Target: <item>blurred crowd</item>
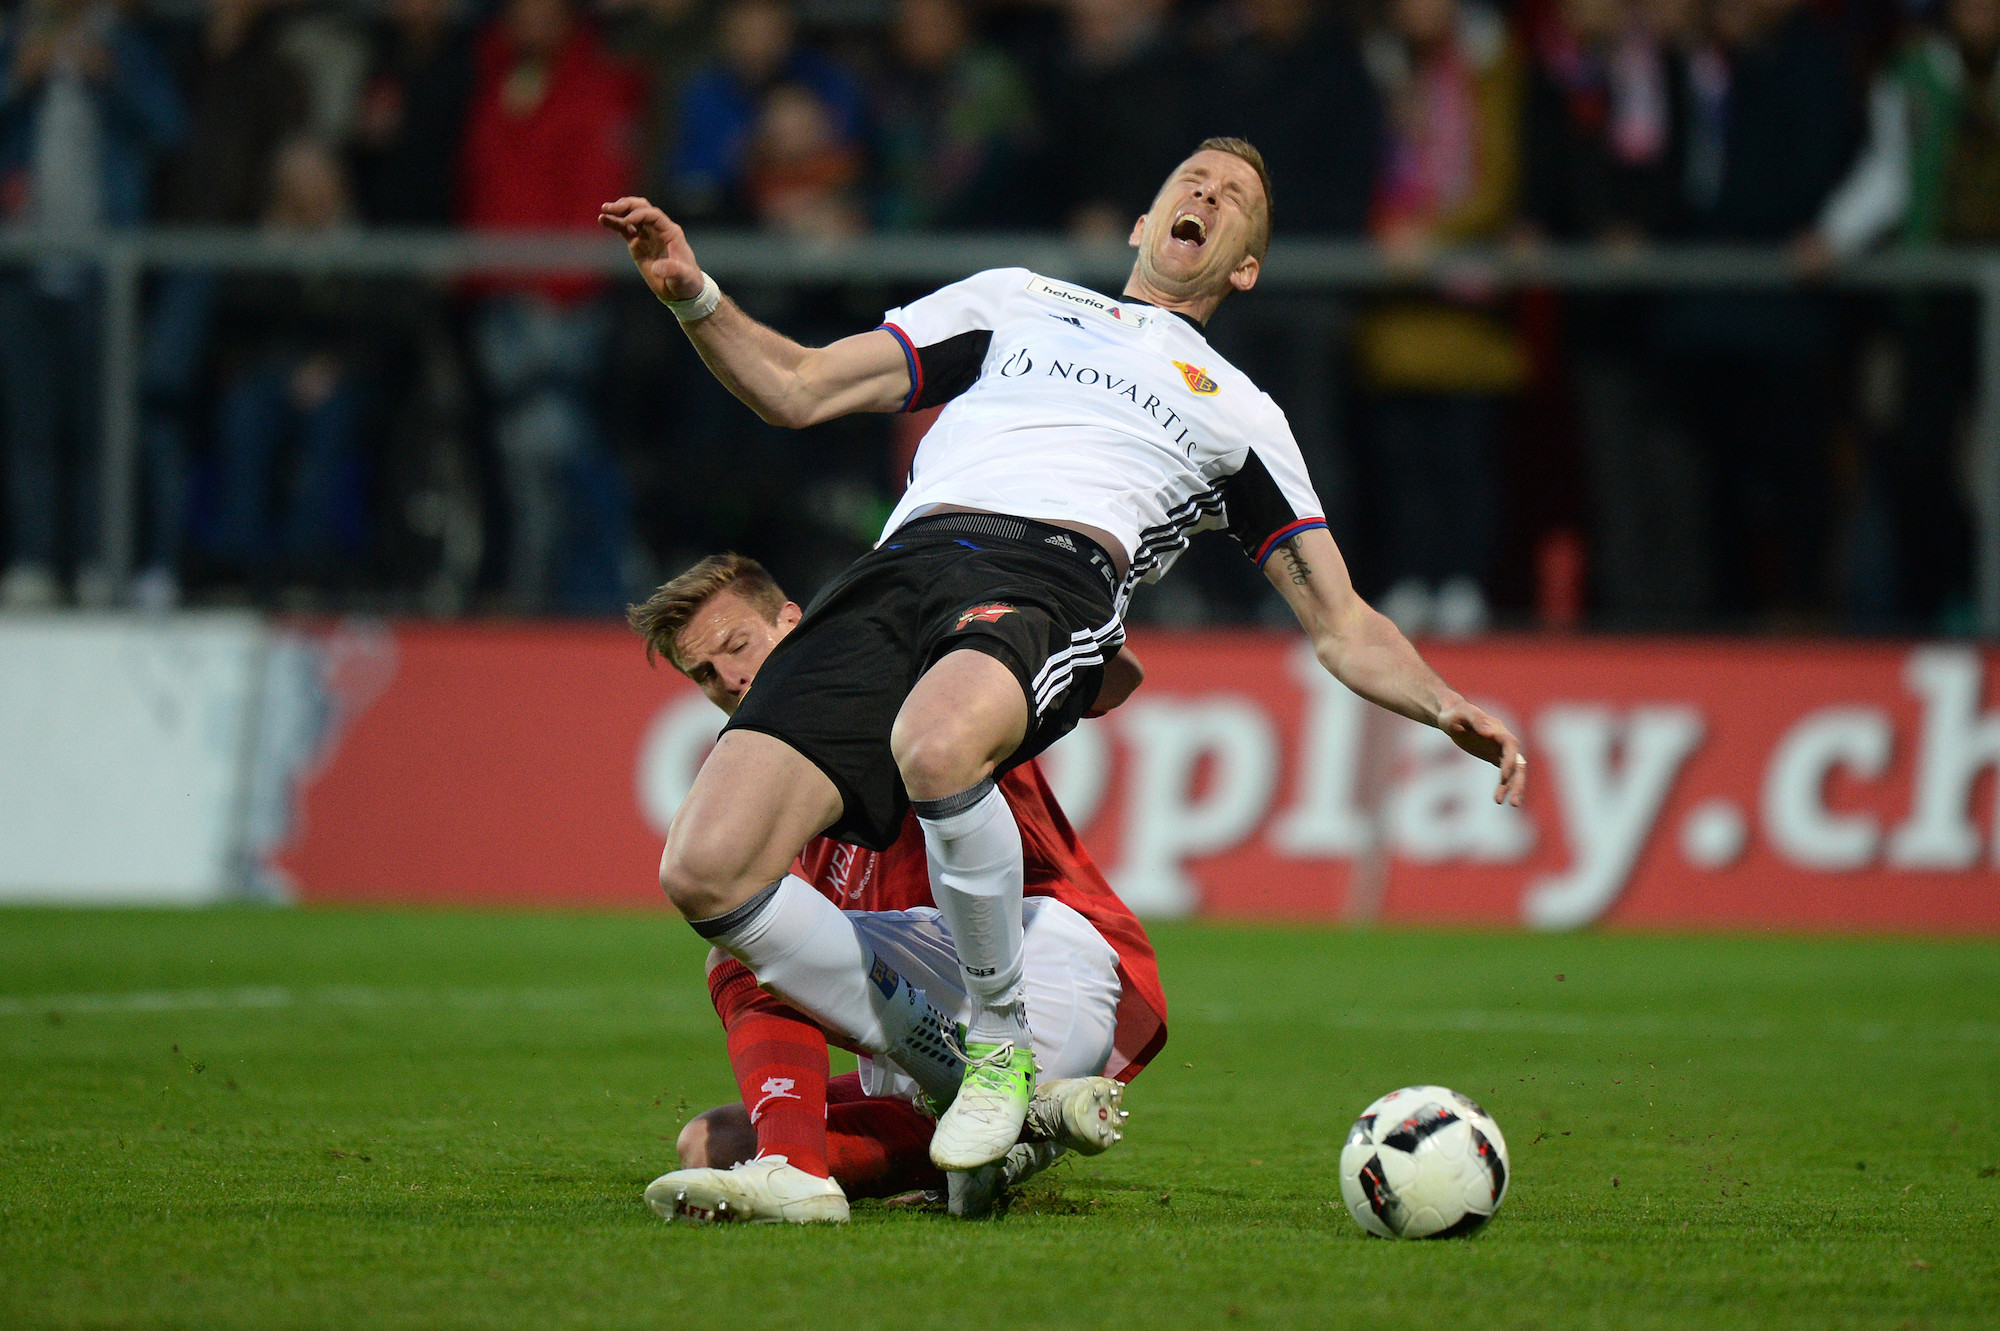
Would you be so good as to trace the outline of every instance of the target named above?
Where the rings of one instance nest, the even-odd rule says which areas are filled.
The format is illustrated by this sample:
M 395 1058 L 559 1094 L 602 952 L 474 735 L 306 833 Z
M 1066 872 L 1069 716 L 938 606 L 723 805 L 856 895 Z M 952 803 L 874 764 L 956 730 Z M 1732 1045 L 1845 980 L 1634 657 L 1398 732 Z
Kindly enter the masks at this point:
M 1412 0 L 18 0 L 0 22 L 0 214 L 14 227 L 232 226 L 311 235 L 355 228 L 587 229 L 601 201 L 643 191 L 692 225 L 792 235 L 1027 230 L 1122 237 L 1171 166 L 1207 134 L 1243 135 L 1263 149 L 1276 184 L 1276 236 L 1367 240 L 1412 270 L 1442 246 L 1586 243 L 1625 252 L 1690 240 L 1782 246 L 1802 280 L 1783 292 L 1496 293 L 1474 275 L 1382 293 L 1257 293 L 1224 306 L 1212 340 L 1286 406 L 1362 589 L 1409 629 L 1464 634 L 1492 625 L 1949 631 L 1969 625 L 1976 300 L 1963 293 L 1843 297 L 1815 279 L 1874 247 L 2000 244 L 2000 0 Z M 336 274 L 170 271 L 148 279 L 142 343 L 138 579 L 115 586 L 100 547 L 98 278 L 89 264 L 55 256 L 0 272 L 1 607 L 246 602 L 295 608 L 603 614 L 697 554 L 733 546 L 808 589 L 873 539 L 924 422 L 850 419 L 797 435 L 765 428 L 718 389 L 637 281 L 511 277 L 445 282 Z M 910 291 L 735 281 L 730 290 L 753 313 L 808 341 L 864 329 Z M 1185 624 L 1263 618 L 1276 603 L 1238 559 L 1217 548 L 1137 603 L 1138 618 Z

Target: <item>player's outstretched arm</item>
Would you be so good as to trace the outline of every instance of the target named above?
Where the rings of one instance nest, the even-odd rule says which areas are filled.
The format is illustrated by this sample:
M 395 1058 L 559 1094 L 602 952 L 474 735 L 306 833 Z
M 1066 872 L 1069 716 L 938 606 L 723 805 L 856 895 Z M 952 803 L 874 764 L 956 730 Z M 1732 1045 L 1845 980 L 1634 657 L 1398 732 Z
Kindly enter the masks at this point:
M 757 322 L 724 296 L 710 313 L 681 323 L 705 363 L 723 385 L 767 422 L 797 429 L 857 411 L 891 412 L 900 409 L 911 388 L 908 362 L 893 335 L 881 329 L 850 337 L 823 348 L 808 348 Z M 642 198 L 627 197 L 602 206 L 599 223 L 623 238 L 643 279 L 662 302 L 696 301 L 706 289 L 706 281 L 682 228 L 663 211 Z
M 1515 737 L 1502 722 L 1458 695 L 1430 668 L 1394 624 L 1363 601 L 1353 589 L 1341 554 L 1327 530 L 1313 528 L 1285 541 L 1265 564 L 1265 573 L 1290 606 L 1311 638 L 1320 664 L 1355 693 L 1387 709 L 1441 729 L 1463 749 L 1501 769 L 1495 800 L 1519 805 L 1524 797 L 1526 760 Z

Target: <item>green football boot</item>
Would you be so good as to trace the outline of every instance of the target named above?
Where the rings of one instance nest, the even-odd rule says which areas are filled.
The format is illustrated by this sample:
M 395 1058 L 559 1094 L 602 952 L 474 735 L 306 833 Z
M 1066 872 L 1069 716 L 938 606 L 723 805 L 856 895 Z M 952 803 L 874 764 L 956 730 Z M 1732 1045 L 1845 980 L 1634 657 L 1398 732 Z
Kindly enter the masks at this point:
M 965 1049 L 967 1059 L 963 1081 L 949 1108 L 939 1117 L 930 1146 L 930 1158 L 941 1170 L 962 1171 L 975 1169 L 1001 1159 L 1018 1140 L 1036 1087 L 1036 1065 L 1032 1049 L 1009 1040 L 994 1044 L 967 1041 Z

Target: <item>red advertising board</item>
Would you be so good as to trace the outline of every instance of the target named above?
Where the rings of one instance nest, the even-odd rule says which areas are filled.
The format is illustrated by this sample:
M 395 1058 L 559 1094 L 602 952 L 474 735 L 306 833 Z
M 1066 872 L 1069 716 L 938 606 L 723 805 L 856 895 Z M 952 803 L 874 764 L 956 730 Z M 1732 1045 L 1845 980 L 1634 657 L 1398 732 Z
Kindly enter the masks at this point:
M 1522 638 L 1424 646 L 1445 678 L 1511 720 L 1532 758 L 1530 800 L 1521 811 L 1492 804 L 1493 774 L 1431 730 L 1369 708 L 1328 677 L 1293 635 L 1234 633 L 1134 634 L 1149 680 L 1125 708 L 1082 727 L 1045 760 L 1054 787 L 1119 889 L 1142 914 L 1286 918 L 1354 918 L 1517 925 L 2000 931 L 1994 812 L 2000 721 L 1988 656 L 1960 646 Z M 290 821 L 267 858 L 302 899 L 658 905 L 653 871 L 666 823 L 721 719 L 697 692 L 616 627 L 400 626 L 355 647 L 352 630 L 298 631 L 292 642 L 319 667 L 325 721 L 294 757 Z

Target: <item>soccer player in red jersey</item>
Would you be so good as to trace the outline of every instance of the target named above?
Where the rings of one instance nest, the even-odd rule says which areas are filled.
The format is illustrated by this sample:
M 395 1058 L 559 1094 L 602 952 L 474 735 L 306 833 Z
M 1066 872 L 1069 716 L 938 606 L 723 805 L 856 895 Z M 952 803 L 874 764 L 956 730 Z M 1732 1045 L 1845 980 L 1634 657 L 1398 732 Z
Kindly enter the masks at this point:
M 920 1098 L 947 1103 L 963 1065 L 952 1023 L 969 1001 L 957 980 L 959 959 L 933 901 L 921 826 L 910 816 L 897 841 L 881 853 L 819 837 L 807 845 L 793 870 L 847 914 L 874 961 L 868 976 L 886 1017 L 874 1039 L 809 1016 L 758 987 L 748 968 L 719 951 L 711 954 L 708 983 L 724 1027 L 743 1100 L 705 1112 L 684 1128 L 678 1146 L 684 1168 L 657 1179 L 647 1199 L 667 1219 L 840 1220 L 850 1198 L 948 1187 L 955 1214 L 983 1215 L 1000 1189 L 1049 1164 L 1066 1147 L 1094 1154 L 1118 1138 L 1120 1090 L 1165 1043 L 1165 1005 L 1153 952 L 1138 921 L 1114 894 L 1069 825 L 1037 767 L 1032 764 L 1009 773 L 999 784 L 1021 830 L 1026 873 L 1025 940 L 1038 1061 L 1055 1079 L 1040 1087 L 1020 1144 L 992 1166 L 943 1178 L 928 1158 L 932 1119 L 914 1107 Z M 760 664 L 801 615 L 759 565 L 738 556 L 716 556 L 666 585 L 631 616 L 653 652 L 665 655 L 727 713 L 748 692 Z M 1124 699 L 1141 677 L 1129 654 L 1113 667 L 1096 701 L 1099 713 Z M 829 1079 L 827 1031 L 863 1059 L 859 1073 Z

